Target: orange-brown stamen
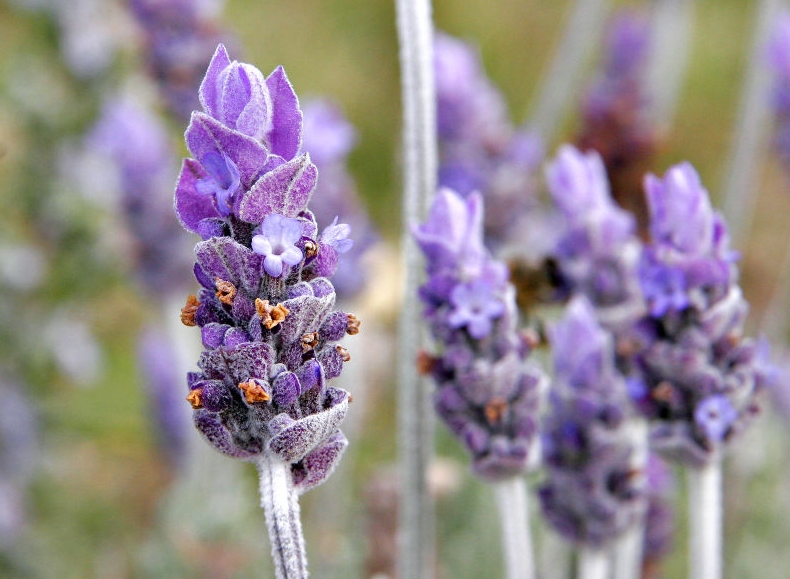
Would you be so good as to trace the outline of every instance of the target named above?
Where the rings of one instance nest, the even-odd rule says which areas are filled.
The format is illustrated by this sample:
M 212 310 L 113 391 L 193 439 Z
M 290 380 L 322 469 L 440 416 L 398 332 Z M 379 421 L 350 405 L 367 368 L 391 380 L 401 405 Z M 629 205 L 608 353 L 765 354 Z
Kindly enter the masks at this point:
M 347 313 L 348 323 L 346 331 L 349 335 L 354 335 L 358 334 L 361 322 L 353 313 Z
M 195 315 L 200 303 L 194 294 L 190 294 L 187 298 L 186 305 L 181 310 L 180 318 L 182 323 L 187 326 L 196 326 Z
M 343 362 L 349 362 L 351 358 L 349 351 L 345 347 L 338 345 L 337 345 L 335 349 L 340 355 Z
M 186 399 L 191 405 L 193 409 L 199 409 L 203 407 L 202 394 L 202 388 L 196 388 L 198 389 L 191 390 Z
M 305 242 L 304 251 L 305 258 L 308 259 L 313 257 L 318 254 L 319 246 L 314 242 L 310 240 Z
M 271 306 L 268 300 L 264 300 L 260 298 L 256 298 L 255 303 L 256 311 L 261 320 L 261 322 L 268 330 L 273 328 L 283 321 L 290 312 L 283 304 L 278 304 L 275 306 Z
M 217 278 L 215 280 L 215 285 L 217 289 L 216 295 L 220 301 L 224 304 L 232 306 L 234 298 L 235 298 L 237 291 L 236 287 L 230 282 Z
M 417 355 L 417 361 L 416 359 L 418 373 L 423 376 L 431 374 L 434 370 L 438 361 L 435 357 L 431 356 L 427 351 L 420 349 Z
M 491 425 L 495 425 L 500 421 L 507 410 L 508 403 L 504 398 L 495 397 L 486 404 L 484 411 L 486 418 Z
M 245 399 L 248 403 L 265 402 L 270 400 L 269 394 L 264 390 L 262 386 L 253 379 L 249 379 L 249 380 L 238 385 L 244 394 Z
M 302 349 L 305 353 L 315 348 L 318 343 L 319 339 L 318 332 L 311 332 L 313 333 L 304 334 L 301 338 Z

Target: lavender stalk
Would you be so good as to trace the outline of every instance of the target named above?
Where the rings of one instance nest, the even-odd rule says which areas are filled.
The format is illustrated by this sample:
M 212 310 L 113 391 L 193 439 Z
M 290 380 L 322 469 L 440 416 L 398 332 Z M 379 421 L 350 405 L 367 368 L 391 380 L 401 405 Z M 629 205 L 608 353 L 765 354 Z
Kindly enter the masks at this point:
M 606 550 L 589 546 L 581 549 L 579 553 L 577 578 L 581 579 L 608 579 L 610 570 L 609 554 Z
M 722 471 L 721 456 L 715 456 L 705 467 L 688 470 L 689 531 L 690 538 L 689 549 L 689 577 L 693 579 L 720 579 L 722 575 Z
M 541 90 L 530 116 L 530 127 L 537 132 L 544 141 L 549 141 L 559 125 L 564 110 L 568 103 L 568 96 L 577 93 L 573 90 L 578 78 L 578 73 L 584 61 L 584 57 L 599 36 L 606 16 L 608 0 L 576 0 L 558 48 L 548 72 L 540 84 Z
M 505 577 L 512 579 L 532 579 L 534 575 L 531 555 L 533 551 L 531 535 L 529 527 L 526 485 L 522 477 L 513 477 L 492 484 L 499 512 L 505 569 Z
M 755 20 L 755 27 L 747 74 L 743 87 L 736 126 L 733 131 L 734 138 L 729 157 L 725 165 L 727 172 L 723 189 L 723 210 L 729 224 L 732 237 L 736 244 L 741 244 L 748 236 L 758 192 L 754 186 L 760 165 L 759 160 L 763 157 L 766 147 L 765 137 L 769 119 L 768 100 L 770 89 L 770 73 L 764 65 L 765 47 L 782 4 L 779 0 L 761 0 Z
M 351 358 L 347 350 L 336 343 L 346 334 L 357 334 L 360 321 L 352 314 L 335 310 L 336 295 L 331 281 L 339 256 L 350 243 L 347 225 L 334 223 L 321 232 L 307 204 L 316 184 L 317 171 L 308 154 L 301 151 L 302 114 L 296 95 L 281 66 L 266 77 L 254 66 L 231 61 L 223 45 L 218 46 L 199 91 L 203 112 L 193 112 L 185 137 L 192 158 L 184 160 L 175 193 L 175 211 L 183 227 L 204 239 L 196 245 L 194 275 L 201 287 L 197 295 L 190 295 L 180 314 L 184 325 L 200 327 L 204 350 L 198 362 L 199 371 L 187 375 L 194 423 L 206 440 L 222 453 L 258 465 L 277 579 L 304 579 L 307 572 L 297 499 L 298 495 L 322 483 L 333 471 L 348 443 L 339 428 L 349 405 L 349 393 L 328 384 Z
M 414 362 L 423 339 L 418 308 L 403 306 L 399 324 L 399 361 L 397 371 L 399 390 L 399 448 L 402 491 L 400 508 L 399 567 L 398 571 L 400 579 L 420 579 L 431 576 L 434 563 L 433 507 L 426 483 L 427 470 L 433 451 L 433 424 L 427 389 L 418 374 Z M 437 159 L 435 97 L 433 62 L 431 6 L 429 0 L 396 0 L 396 7 L 401 69 L 402 101 L 404 118 L 403 133 L 404 161 L 403 224 L 418 223 L 436 186 Z M 408 300 L 415 296 L 421 275 L 418 251 L 405 226 L 401 243 L 404 266 L 404 297 Z

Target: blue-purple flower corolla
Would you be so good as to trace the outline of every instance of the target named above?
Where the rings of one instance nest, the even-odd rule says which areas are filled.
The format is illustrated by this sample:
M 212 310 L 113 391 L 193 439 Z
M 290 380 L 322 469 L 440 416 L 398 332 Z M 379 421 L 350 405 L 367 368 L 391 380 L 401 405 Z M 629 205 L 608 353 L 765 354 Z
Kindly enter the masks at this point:
M 575 293 L 585 295 L 595 308 L 601 321 L 612 331 L 624 331 L 644 310 L 637 274 L 641 245 L 636 235 L 636 225 L 633 216 L 618 206 L 611 197 L 605 169 L 600 155 L 594 151 L 583 153 L 570 145 L 563 145 L 546 169 L 546 180 L 551 197 L 560 215 L 560 226 L 552 253 L 557 265 L 557 283 L 559 297 L 566 298 Z
M 449 189 L 442 189 L 436 194 L 427 222 L 414 228 L 414 235 L 427 261 L 428 280 L 419 290 L 426 318 L 438 352 L 422 358 L 423 370 L 432 376 L 437 386 L 435 401 L 437 412 L 472 456 L 474 472 L 483 479 L 493 481 L 510 477 L 525 471 L 531 444 L 537 429 L 536 418 L 539 384 L 543 376 L 528 360 L 531 347 L 530 339 L 516 330 L 517 315 L 513 287 L 509 284 L 506 266 L 492 259 L 482 242 L 482 198 L 477 194 L 471 194 L 465 199 Z
M 550 339 L 553 349 L 555 371 L 550 396 L 550 407 L 543 430 L 543 454 L 547 475 L 538 492 L 543 514 L 557 532 L 570 541 L 599 548 L 606 546 L 640 520 L 645 507 L 645 478 L 642 472 L 643 450 L 636 447 L 631 424 L 633 415 L 625 379 L 616 368 L 613 336 L 599 324 L 592 306 L 584 296 L 577 296 L 569 304 L 564 316 L 550 331 Z
M 514 128 L 508 118 L 505 101 L 498 90 L 486 76 L 479 55 L 469 44 L 445 34 L 436 33 L 434 47 L 434 67 L 436 75 L 437 115 L 440 161 L 438 180 L 440 186 L 452 189 L 464 197 L 475 191 L 480 192 L 485 200 L 486 212 L 484 229 L 486 245 L 497 251 L 506 245 L 523 243 L 523 225 L 518 223 L 530 217 L 538 206 L 535 181 L 538 166 L 543 157 L 542 145 L 539 138 L 528 130 Z
M 347 443 L 339 429 L 349 402 L 348 393 L 328 383 L 340 374 L 349 353 L 337 343 L 344 335 L 358 332 L 359 322 L 353 315 L 334 309 L 336 295 L 330 280 L 337 261 L 319 259 L 322 253 L 348 246 L 348 229 L 336 222 L 321 234 L 307 203 L 316 185 L 317 171 L 307 153 L 301 153 L 302 114 L 295 94 L 281 66 L 266 78 L 252 66 L 231 61 L 222 45 L 217 48 L 199 92 L 205 112 L 194 112 L 185 136 L 192 158 L 185 159 L 175 193 L 175 209 L 183 227 L 204 237 L 196 246 L 195 277 L 203 288 L 182 309 L 182 322 L 200 327 L 205 350 L 198 361 L 199 371 L 188 375 L 189 395 L 197 428 L 219 451 L 251 462 L 270 455 L 287 464 L 298 493 L 319 484 L 330 474 Z M 217 177 L 232 175 L 232 188 Z M 213 178 L 218 187 L 207 187 Z
M 698 467 L 706 465 L 758 410 L 756 396 L 770 381 L 771 369 L 756 342 L 743 336 L 743 327 L 748 308 L 737 282 L 736 253 L 730 249 L 727 229 L 722 216 L 711 207 L 708 195 L 695 169 L 686 162 L 670 168 L 662 179 L 650 174 L 645 178 L 645 185 L 651 214 L 650 229 L 652 242 L 645 247 L 640 264 L 640 281 L 650 312 L 636 324 L 641 346 L 635 358 L 637 372 L 631 390 L 638 407 L 651 421 L 651 446 L 667 456 Z
M 771 104 L 773 109 L 776 127 L 774 137 L 775 148 L 786 169 L 790 169 L 790 10 L 782 10 L 773 25 L 773 30 L 769 40 L 766 52 L 766 61 L 773 74 L 773 91 Z

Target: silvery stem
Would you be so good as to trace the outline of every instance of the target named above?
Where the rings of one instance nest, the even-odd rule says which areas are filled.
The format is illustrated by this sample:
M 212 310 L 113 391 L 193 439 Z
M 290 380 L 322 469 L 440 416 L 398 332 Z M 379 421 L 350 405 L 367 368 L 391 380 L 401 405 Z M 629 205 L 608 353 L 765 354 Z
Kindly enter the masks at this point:
M 715 456 L 710 464 L 698 469 L 688 467 L 688 502 L 690 543 L 689 545 L 690 557 L 689 578 L 694 579 L 720 579 L 722 575 L 722 473 L 721 456 Z
M 661 128 L 669 127 L 672 123 L 680 90 L 684 80 L 687 67 L 690 40 L 695 11 L 694 0 L 654 0 L 651 13 L 650 61 L 647 67 L 645 80 L 647 88 L 647 94 L 651 95 L 651 122 Z
M 308 575 L 306 553 L 300 518 L 298 496 L 294 488 L 289 464 L 266 452 L 257 463 L 260 480 L 261 505 L 264 510 L 270 541 L 276 579 L 307 579 Z
M 540 91 L 530 117 L 529 125 L 540 135 L 545 142 L 549 142 L 556 131 L 571 96 L 578 94 L 575 89 L 579 80 L 579 73 L 586 57 L 599 38 L 607 12 L 608 0 L 577 0 L 567 21 L 566 27 L 548 71 L 540 84 Z
M 577 575 L 578 579 L 608 579 L 610 571 L 609 553 L 603 549 L 591 547 L 583 547 L 579 549 L 578 558 L 578 570 Z
M 421 262 L 417 246 L 410 234 L 410 227 L 421 221 L 429 202 L 435 191 L 437 174 L 436 103 L 433 64 L 433 37 L 430 0 L 396 0 L 397 24 L 400 49 L 401 77 L 403 107 L 404 175 L 402 252 L 404 263 L 404 299 L 407 305 L 401 308 L 399 327 L 398 383 L 400 476 L 402 491 L 399 516 L 400 524 L 398 571 L 400 579 L 419 579 L 431 575 L 434 560 L 433 507 L 426 483 L 428 465 L 433 452 L 433 414 L 427 386 L 417 373 L 416 360 L 424 335 L 419 308 L 408 304 L 415 302 L 421 273 Z
M 762 0 L 756 17 L 749 65 L 746 78 L 744 82 L 736 126 L 733 132 L 733 144 L 726 167 L 727 173 L 724 184 L 723 209 L 734 245 L 741 245 L 748 236 L 756 200 L 756 190 L 755 185 L 759 162 L 766 147 L 765 137 L 769 119 L 768 108 L 770 85 L 770 74 L 765 63 L 765 47 L 777 15 L 781 6 L 780 0 Z
M 641 574 L 642 559 L 645 530 L 645 517 L 647 510 L 647 499 L 644 500 L 639 513 L 638 520 L 620 537 L 615 541 L 613 552 L 614 558 L 613 563 L 614 579 L 638 579 Z M 646 420 L 639 418 L 632 418 L 626 423 L 625 430 L 633 445 L 632 463 L 635 471 L 645 473 L 649 454 L 648 433 L 648 426 Z
M 535 575 L 531 534 L 529 524 L 526 487 L 523 477 L 512 477 L 492 484 L 497 503 L 501 528 L 501 540 L 503 547 L 505 574 L 505 579 L 534 579 Z

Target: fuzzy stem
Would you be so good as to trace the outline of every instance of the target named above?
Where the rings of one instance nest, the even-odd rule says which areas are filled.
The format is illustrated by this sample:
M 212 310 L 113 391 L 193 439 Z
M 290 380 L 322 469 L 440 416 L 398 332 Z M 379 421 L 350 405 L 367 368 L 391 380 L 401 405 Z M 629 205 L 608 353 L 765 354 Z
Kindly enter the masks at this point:
M 437 168 L 436 119 L 436 102 L 433 63 L 433 38 L 430 0 L 396 0 L 397 24 L 400 49 L 401 77 L 403 108 L 404 173 L 402 254 L 404 262 L 404 299 L 408 305 L 402 308 L 399 323 L 399 349 L 397 373 L 398 382 L 400 478 L 402 491 L 399 516 L 398 575 L 401 579 L 418 579 L 432 575 L 434 558 L 433 507 L 426 480 L 428 465 L 433 453 L 433 417 L 428 388 L 417 372 L 415 361 L 424 335 L 419 308 L 414 305 L 421 274 L 421 261 L 417 246 L 410 233 L 410 227 L 421 221 L 436 187 Z
M 578 555 L 578 568 L 577 575 L 578 579 L 608 579 L 610 571 L 609 553 L 603 549 L 585 546 L 580 548 Z
M 720 579 L 722 575 L 722 468 L 720 456 L 715 456 L 709 465 L 698 469 L 688 468 L 688 491 L 689 531 L 690 535 L 689 552 L 690 560 L 689 575 L 690 579 Z
M 647 94 L 651 95 L 650 113 L 652 123 L 665 130 L 672 124 L 678 98 L 687 70 L 689 47 L 695 12 L 695 0 L 660 0 L 652 3 L 650 53 L 650 61 L 645 72 L 646 76 Z
M 579 71 L 584 63 L 584 59 L 599 37 L 607 12 L 608 0 L 577 0 L 567 21 L 564 33 L 551 64 L 540 85 L 541 89 L 531 115 L 530 126 L 543 138 L 544 142 L 549 142 L 556 131 L 571 96 L 577 94 L 574 89 L 578 82 Z
M 520 477 L 513 477 L 492 484 L 497 503 L 502 533 L 501 539 L 506 573 L 506 579 L 533 579 L 535 575 L 534 568 L 532 539 L 529 524 L 526 487 L 524 480 Z
M 724 184 L 724 213 L 729 225 L 729 229 L 734 245 L 738 246 L 747 240 L 757 195 L 754 186 L 759 166 L 759 161 L 766 146 L 765 137 L 769 119 L 768 108 L 768 95 L 770 88 L 770 75 L 765 64 L 765 46 L 771 30 L 781 6 L 780 0 L 762 0 L 755 21 L 755 27 L 748 70 L 742 93 L 737 123 L 733 133 L 734 137 L 733 144 L 726 167 L 727 175 Z
M 264 510 L 270 541 L 276 579 L 307 579 L 308 575 L 305 545 L 301 527 L 298 497 L 293 486 L 290 465 L 266 452 L 257 463 L 260 479 L 261 506 Z

